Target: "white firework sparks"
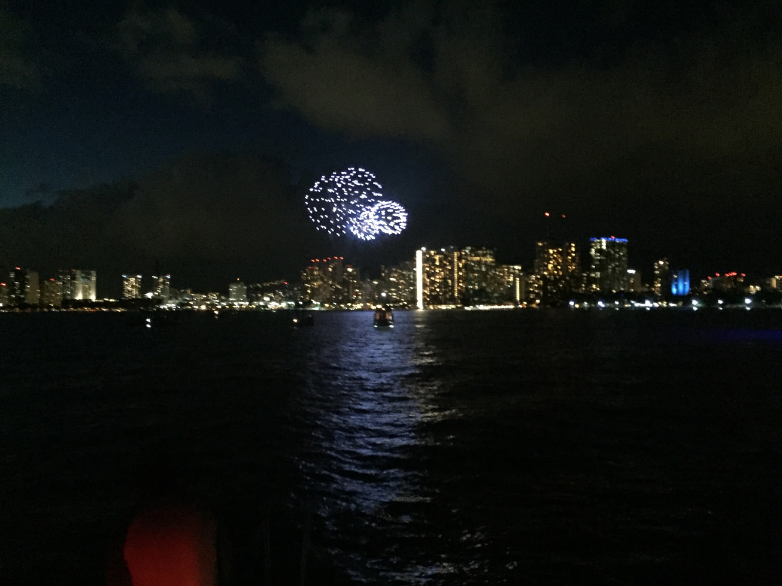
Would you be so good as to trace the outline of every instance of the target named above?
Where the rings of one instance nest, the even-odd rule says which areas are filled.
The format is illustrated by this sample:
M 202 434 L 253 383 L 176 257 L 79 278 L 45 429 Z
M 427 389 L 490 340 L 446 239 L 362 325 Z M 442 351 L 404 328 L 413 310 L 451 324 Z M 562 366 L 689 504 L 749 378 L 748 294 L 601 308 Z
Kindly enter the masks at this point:
M 305 196 L 305 201 L 310 219 L 316 225 L 316 229 L 325 231 L 329 234 L 339 236 L 349 233 L 362 240 L 372 240 L 380 234 L 398 235 L 406 228 L 407 214 L 403 206 L 395 202 L 382 199 L 382 187 L 376 180 L 375 176 L 364 169 L 351 167 L 345 171 L 332 173 L 328 178 L 324 176 L 316 182 Z

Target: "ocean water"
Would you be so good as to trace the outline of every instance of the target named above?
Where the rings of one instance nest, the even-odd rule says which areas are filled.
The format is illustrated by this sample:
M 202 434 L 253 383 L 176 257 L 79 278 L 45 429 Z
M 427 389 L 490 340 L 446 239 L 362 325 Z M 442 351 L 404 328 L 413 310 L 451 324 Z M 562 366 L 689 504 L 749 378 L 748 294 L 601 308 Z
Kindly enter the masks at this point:
M 171 502 L 203 510 L 217 521 L 221 584 L 301 584 L 301 551 L 306 553 L 304 584 L 776 584 L 782 577 L 782 311 L 606 311 L 528 310 L 515 312 L 397 312 L 393 331 L 373 330 L 371 313 L 317 313 L 312 328 L 292 329 L 285 313 L 187 314 L 172 327 L 133 327 L 127 314 L 0 314 L 0 584 L 105 584 L 107 563 L 118 551 L 131 518 L 150 503 Z

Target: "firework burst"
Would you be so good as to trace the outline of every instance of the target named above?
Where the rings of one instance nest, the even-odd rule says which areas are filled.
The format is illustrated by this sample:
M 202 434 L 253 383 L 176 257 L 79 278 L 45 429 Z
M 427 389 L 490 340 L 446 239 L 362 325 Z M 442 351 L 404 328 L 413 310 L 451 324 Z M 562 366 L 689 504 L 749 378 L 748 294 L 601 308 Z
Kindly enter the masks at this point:
M 372 173 L 360 168 L 350 168 L 345 171 L 332 173 L 329 177 L 322 177 L 313 186 L 305 196 L 305 203 L 310 218 L 318 230 L 326 231 L 330 235 L 340 236 L 348 233 L 362 240 L 372 240 L 381 234 L 397 235 L 406 228 L 407 214 L 403 206 L 395 202 L 382 199 L 382 188 Z

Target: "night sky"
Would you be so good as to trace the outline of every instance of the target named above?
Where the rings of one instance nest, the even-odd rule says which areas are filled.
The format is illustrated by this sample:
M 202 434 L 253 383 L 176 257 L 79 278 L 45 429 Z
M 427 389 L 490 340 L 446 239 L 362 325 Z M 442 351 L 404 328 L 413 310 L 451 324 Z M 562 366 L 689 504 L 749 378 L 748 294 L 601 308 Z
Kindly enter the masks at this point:
M 707 2 L 561 1 L 348 3 L 300 2 L 10 2 L 0 2 L 0 266 L 26 265 L 47 275 L 59 267 L 98 269 L 99 295 L 118 294 L 121 272 L 151 273 L 158 263 L 178 287 L 224 288 L 229 279 L 294 278 L 309 258 L 337 253 L 368 267 L 408 259 L 419 246 L 484 245 L 496 247 L 499 261 L 531 265 L 534 241 L 550 232 L 585 244 L 589 236 L 614 235 L 629 238 L 630 262 L 649 279 L 652 259 L 668 255 L 674 266 L 704 273 L 735 270 L 759 277 L 782 273 L 780 222 L 782 183 L 782 5 L 776 1 Z M 308 222 L 302 198 L 314 178 L 352 166 L 366 167 L 411 214 L 407 233 L 368 244 L 328 239 Z M 545 227 L 543 211 L 567 215 L 565 226 Z

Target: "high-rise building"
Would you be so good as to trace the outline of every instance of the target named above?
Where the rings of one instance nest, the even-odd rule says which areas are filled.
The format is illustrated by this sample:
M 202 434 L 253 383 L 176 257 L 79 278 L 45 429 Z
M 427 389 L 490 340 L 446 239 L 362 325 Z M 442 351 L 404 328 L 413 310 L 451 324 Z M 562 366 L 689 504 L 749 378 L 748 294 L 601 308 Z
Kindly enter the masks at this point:
M 580 287 L 579 258 L 577 246 L 573 243 L 553 244 L 545 241 L 536 243 L 535 274 L 539 277 L 541 292 L 544 300 L 548 301 L 561 299 L 566 294 L 578 291 Z
M 520 280 L 522 273 L 522 267 L 519 265 L 501 265 L 497 264 L 494 268 L 490 275 L 488 292 L 492 303 L 504 303 L 512 301 L 518 304 L 521 300 L 521 284 Z
M 716 273 L 714 277 L 708 276 L 707 288 L 712 290 L 725 292 L 732 291 L 743 291 L 745 288 L 744 280 L 746 275 L 743 273 L 734 272 L 721 273 Z
M 62 286 L 61 282 L 53 277 L 48 280 L 42 280 L 40 288 L 40 297 L 41 305 L 46 306 L 61 307 L 63 299 Z
M 343 282 L 345 301 L 348 305 L 356 306 L 363 303 L 364 299 L 364 291 L 361 282 L 359 269 L 350 265 L 344 265 Z
M 63 300 L 69 300 L 73 298 L 73 270 L 62 269 L 57 272 L 56 280 L 60 283 Z
M 20 305 L 24 304 L 33 305 L 37 305 L 39 301 L 39 291 L 38 272 L 16 267 L 10 272 L 9 279 L 9 303 L 12 305 Z
M 463 262 L 463 276 L 464 286 L 459 290 L 464 292 L 455 298 L 460 302 L 463 296 L 469 299 L 482 296 L 489 293 L 492 288 L 492 283 L 493 275 L 496 263 L 494 250 L 486 248 L 480 248 L 466 247 L 460 251 Z M 458 270 L 456 274 L 458 277 Z
M 27 286 L 25 292 L 25 303 L 29 305 L 38 305 L 40 300 L 39 277 L 38 273 L 35 271 L 28 271 L 27 280 Z
M 526 305 L 536 305 L 540 303 L 542 299 L 542 292 L 541 280 L 539 276 L 533 273 L 529 274 L 522 274 L 519 279 L 519 302 Z
M 668 258 L 666 258 L 655 261 L 653 266 L 654 278 L 652 286 L 652 289 L 655 295 L 660 296 L 666 295 L 671 289 L 671 278 Z
M 630 292 L 636 293 L 640 293 L 643 288 L 641 277 L 641 273 L 633 269 L 627 269 L 627 283 L 626 290 Z
M 165 301 L 169 299 L 171 291 L 170 280 L 171 282 L 171 274 L 165 274 L 167 275 L 152 276 L 154 287 L 151 295 L 155 298 L 160 299 Z
M 456 295 L 460 290 L 459 279 L 460 275 L 458 269 L 460 261 L 458 251 L 442 249 L 438 250 L 428 250 L 422 249 L 416 253 L 417 281 L 420 285 L 417 297 L 423 309 L 434 306 L 456 305 L 458 301 Z M 454 261 L 456 261 L 456 271 L 454 271 Z
M 406 262 L 396 267 L 383 267 L 382 271 L 383 275 L 383 291 L 386 295 L 387 303 L 398 304 L 413 305 L 415 302 L 416 284 L 415 273 L 415 265 L 411 262 Z
M 10 289 L 7 283 L 3 282 L 0 282 L 0 307 L 4 308 L 10 305 Z
M 347 268 L 343 263 L 345 258 L 336 256 L 319 259 L 311 259 L 311 264 L 302 272 L 303 296 L 305 301 L 314 302 L 323 305 L 343 305 L 347 303 L 352 303 L 354 298 L 363 299 L 363 293 L 355 285 L 358 281 L 358 271 L 352 267 L 349 276 L 345 273 Z
M 71 270 L 71 299 L 76 300 L 90 300 L 94 301 L 96 298 L 96 271 L 92 270 Z
M 123 275 L 123 299 L 139 299 L 142 295 L 141 291 L 142 279 L 142 275 Z
M 244 283 L 237 278 L 236 282 L 229 283 L 229 301 L 233 303 L 247 303 L 247 289 Z
M 417 305 L 421 308 L 460 305 L 464 303 L 483 302 L 494 302 L 496 297 L 504 295 L 504 273 L 498 275 L 493 249 L 466 247 L 462 249 L 452 247 L 428 250 L 423 248 L 416 252 L 416 294 Z
M 627 239 L 612 237 L 591 238 L 590 243 L 590 250 L 591 264 L 587 281 L 587 288 L 589 292 L 609 293 L 626 291 L 627 287 L 627 276 L 628 262 Z
M 679 270 L 672 273 L 671 284 L 671 291 L 674 296 L 685 296 L 689 294 L 690 290 L 690 276 L 688 270 Z

